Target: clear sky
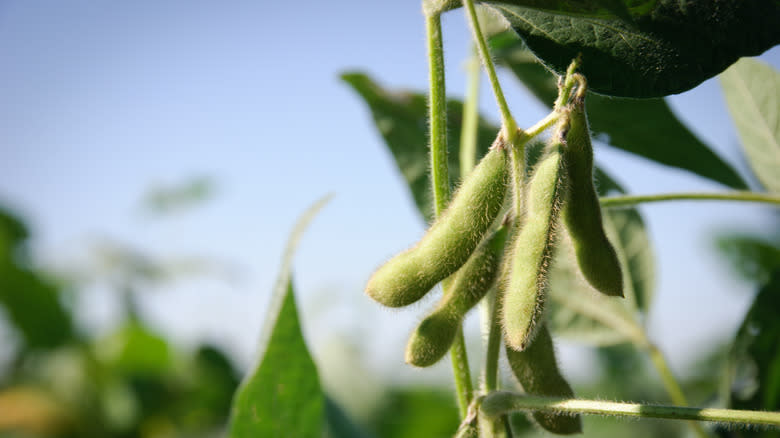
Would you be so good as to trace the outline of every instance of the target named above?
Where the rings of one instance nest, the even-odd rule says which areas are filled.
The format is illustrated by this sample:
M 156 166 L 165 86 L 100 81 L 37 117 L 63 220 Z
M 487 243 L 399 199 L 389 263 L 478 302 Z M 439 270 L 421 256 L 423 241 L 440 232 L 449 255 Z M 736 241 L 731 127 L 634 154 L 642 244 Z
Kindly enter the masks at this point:
M 298 214 L 319 197 L 332 191 L 336 196 L 307 233 L 296 259 L 295 275 L 310 343 L 325 346 L 336 332 L 369 345 L 373 364 L 385 370 L 402 370 L 404 339 L 425 306 L 412 311 L 385 311 L 364 297 L 361 287 L 373 269 L 385 259 L 413 242 L 424 232 L 422 223 L 362 101 L 337 77 L 341 71 L 359 69 L 369 73 L 386 86 L 425 90 L 427 73 L 422 15 L 417 2 L 334 2 L 206 1 L 60 2 L 6 0 L 0 6 L 0 203 L 20 212 L 34 229 L 36 254 L 55 266 L 79 266 L 92 243 L 104 237 L 159 256 L 202 255 L 227 263 L 240 274 L 233 280 L 197 278 L 157 288 L 144 296 L 144 306 L 156 326 L 184 342 L 207 339 L 226 344 L 246 362 L 253 352 L 286 237 Z M 659 278 L 655 304 L 649 322 L 651 332 L 678 367 L 716 336 L 733 332 L 749 303 L 751 288 L 727 273 L 725 264 L 712 252 L 711 234 L 729 228 L 772 232 L 771 209 L 747 204 L 681 203 L 642 207 L 657 253 Z M 669 98 L 672 106 L 706 142 L 742 171 L 746 168 L 716 80 L 710 80 L 692 91 Z M 600 148 L 596 159 L 635 193 L 725 189 L 691 174 L 657 165 L 616 150 Z M 176 184 L 202 174 L 216 181 L 216 199 L 188 213 L 155 220 L 141 209 L 142 196 L 154 186 Z M 469 36 L 462 10 L 444 15 L 448 88 L 457 97 L 465 88 L 462 64 L 469 51 Z M 511 106 L 521 126 L 528 126 L 546 114 L 511 76 L 502 76 Z M 83 312 L 95 327 L 109 325 L 115 310 L 110 292 L 95 287 Z M 499 119 L 485 83 L 480 106 L 491 120 Z M 779 68 L 780 49 L 766 52 L 762 58 Z

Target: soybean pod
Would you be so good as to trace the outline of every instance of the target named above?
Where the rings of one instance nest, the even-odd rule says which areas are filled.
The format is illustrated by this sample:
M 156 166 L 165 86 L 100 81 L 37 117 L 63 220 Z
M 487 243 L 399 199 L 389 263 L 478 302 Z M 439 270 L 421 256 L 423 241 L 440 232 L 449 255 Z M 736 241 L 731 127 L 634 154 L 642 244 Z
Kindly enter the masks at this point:
M 470 173 L 456 193 L 446 211 L 432 225 L 418 244 L 394 257 L 376 271 L 369 280 L 365 290 L 368 295 L 385 306 L 400 307 L 416 302 L 432 289 L 437 283 L 453 274 L 464 264 L 480 242 L 500 211 L 508 187 L 509 167 L 507 153 L 503 139 L 500 135 L 489 151 L 482 159 L 477 167 Z
M 594 288 L 608 296 L 623 296 L 623 278 L 620 263 L 614 248 L 608 239 L 603 228 L 601 207 L 593 182 L 593 151 L 584 103 L 585 82 L 581 75 L 576 75 L 580 81 L 580 88 L 569 107 L 571 124 L 566 137 L 566 143 L 563 149 L 563 156 L 566 163 L 569 177 L 569 189 L 566 194 L 562 217 L 571 238 L 580 270 L 585 278 Z
M 515 234 L 507 261 L 508 265 L 508 278 L 501 293 L 502 300 L 501 319 L 506 342 L 515 350 L 523 350 L 532 340 L 538 323 L 542 316 L 548 282 L 548 272 L 555 241 L 558 216 L 566 187 L 566 173 L 560 150 L 563 137 L 568 126 L 568 119 L 564 113 L 547 149 L 547 154 L 535 168 L 523 194 L 525 209 L 524 223 Z
M 507 358 L 513 373 L 525 391 L 530 395 L 556 397 L 574 398 L 574 393 L 570 386 L 558 369 L 553 343 L 549 332 L 544 324 L 540 324 L 533 342 L 523 351 L 518 351 L 508 346 L 506 350 Z M 560 434 L 582 433 L 582 427 L 580 415 L 558 414 L 547 412 L 538 411 L 533 413 L 532 418 L 543 428 L 553 433 Z
M 503 225 L 490 236 L 484 239 L 468 260 L 454 275 L 448 291 L 444 294 L 437 306 L 417 327 L 409 339 L 405 354 L 405 362 L 418 367 L 426 367 L 432 365 L 442 358 L 449 349 L 467 312 L 477 304 L 493 286 L 497 278 L 509 225 Z

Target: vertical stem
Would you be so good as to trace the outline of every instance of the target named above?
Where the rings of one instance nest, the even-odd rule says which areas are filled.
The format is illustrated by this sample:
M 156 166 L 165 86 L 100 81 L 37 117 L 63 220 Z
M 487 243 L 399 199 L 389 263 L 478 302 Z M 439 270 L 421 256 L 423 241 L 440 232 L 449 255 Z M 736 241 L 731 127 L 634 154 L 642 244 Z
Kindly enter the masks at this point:
M 511 145 L 511 160 L 513 168 L 512 175 L 514 207 L 516 216 L 520 215 L 522 211 L 522 185 L 525 173 L 525 144 L 527 140 L 524 135 L 518 135 L 517 125 L 510 111 L 496 74 L 495 68 L 479 23 L 474 6 L 473 0 L 462 0 L 467 12 L 467 17 L 472 29 L 479 53 L 491 84 L 492 89 L 501 113 L 503 134 L 507 143 Z
M 431 177 L 434 196 L 434 209 L 436 217 L 442 214 L 448 204 L 450 195 L 447 155 L 447 116 L 443 52 L 440 13 L 425 14 L 430 75 L 429 79 L 430 89 L 429 116 L 431 144 Z M 451 349 L 451 356 L 456 392 L 461 418 L 465 418 L 473 393 L 468 360 L 462 328 L 460 328 Z M 444 293 L 447 293 L 447 282 L 443 282 Z
M 460 161 L 461 179 L 465 178 L 475 166 L 478 134 L 478 105 L 479 95 L 480 69 L 479 58 L 472 46 L 473 55 L 468 59 L 466 68 L 467 72 L 467 90 L 463 107 L 463 113 L 460 148 Z
M 467 350 L 466 350 L 464 333 L 461 325 L 458 330 L 450 351 L 457 400 L 461 419 L 466 417 L 469 405 L 473 397 L 473 389 L 468 361 Z M 445 289 L 444 293 L 448 293 Z
M 445 73 L 440 15 L 426 15 L 426 27 L 428 42 L 429 72 L 429 111 L 431 166 L 431 175 L 434 200 L 434 206 L 435 216 L 439 216 L 447 207 L 450 195 L 447 154 L 447 115 L 445 81 Z
M 495 289 L 488 294 L 485 300 L 486 305 L 488 306 L 490 318 L 487 344 L 484 367 L 484 372 L 482 382 L 482 392 L 486 394 L 490 392 L 498 389 L 498 362 L 500 353 L 501 339 L 501 328 L 498 317 L 498 310 Z
M 517 128 L 516 122 L 512 116 L 498 80 L 493 62 L 491 57 L 477 17 L 474 5 L 473 0 L 463 0 L 464 5 L 467 10 L 468 19 L 474 33 L 474 38 L 478 48 L 479 53 L 484 65 L 490 81 L 496 99 L 501 113 L 503 127 L 505 132 L 505 138 L 510 144 L 514 144 Z
M 501 340 L 502 333 L 498 317 L 498 309 L 495 289 L 488 293 L 483 302 L 487 306 L 488 312 L 486 312 L 488 316 L 487 322 L 489 326 L 483 372 L 481 383 L 481 394 L 488 394 L 498 389 L 498 362 L 500 354 Z M 480 414 L 478 420 L 481 438 L 504 438 L 508 437 L 508 431 L 507 417 L 504 415 L 497 418 L 489 418 Z

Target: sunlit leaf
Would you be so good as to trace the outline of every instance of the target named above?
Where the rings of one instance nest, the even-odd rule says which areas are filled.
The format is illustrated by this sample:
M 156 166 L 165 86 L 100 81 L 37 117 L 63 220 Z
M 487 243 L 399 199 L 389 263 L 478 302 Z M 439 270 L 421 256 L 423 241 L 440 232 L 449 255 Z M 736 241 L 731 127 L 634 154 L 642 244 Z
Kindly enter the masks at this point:
M 723 73 L 720 78 L 727 104 L 735 124 L 751 167 L 764 186 L 771 192 L 780 192 L 780 72 L 760 61 L 753 59 L 742 59 Z
M 295 300 L 291 272 L 291 265 L 294 251 L 307 225 L 331 197 L 326 197 L 314 204 L 299 220 L 292 232 L 282 259 L 282 265 L 267 314 L 261 341 L 258 363 L 249 373 L 241 384 L 234 398 L 229 431 L 230 438 L 276 437 L 305 438 L 321 436 L 325 422 L 325 397 L 320 387 L 317 369 L 304 340 Z

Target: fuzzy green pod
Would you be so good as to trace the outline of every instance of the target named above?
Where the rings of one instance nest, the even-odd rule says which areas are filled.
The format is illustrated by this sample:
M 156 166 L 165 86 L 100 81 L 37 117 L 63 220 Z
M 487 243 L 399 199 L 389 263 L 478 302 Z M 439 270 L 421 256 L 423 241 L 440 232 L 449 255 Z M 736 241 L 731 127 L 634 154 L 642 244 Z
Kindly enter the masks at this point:
M 508 361 L 513 373 L 524 389 L 529 395 L 574 398 L 574 393 L 570 386 L 558 369 L 553 343 L 549 332 L 544 324 L 540 324 L 533 342 L 523 351 L 517 351 L 507 345 L 506 352 Z M 533 419 L 543 428 L 553 433 L 560 434 L 573 434 L 582 432 L 582 425 L 580 415 L 557 414 L 549 412 L 538 411 L 533 413 Z
M 563 158 L 566 164 L 569 178 L 569 189 L 566 194 L 562 215 L 562 219 L 570 235 L 580 270 L 587 281 L 596 289 L 606 295 L 623 297 L 623 277 L 620 263 L 614 248 L 606 236 L 602 222 L 602 214 L 598 197 L 593 181 L 593 151 L 584 104 L 584 91 L 578 94 L 569 106 L 570 116 L 570 125 L 563 150 Z
M 509 175 L 509 162 L 503 141 L 500 137 L 490 150 L 465 180 L 455 195 L 446 211 L 437 219 L 419 242 L 413 247 L 395 256 L 377 270 L 368 281 L 365 292 L 377 302 L 390 307 L 400 307 L 408 305 L 420 299 L 438 283 L 455 272 L 465 263 L 476 248 L 500 211 L 507 190 Z
M 541 318 L 546 294 L 548 272 L 555 241 L 558 216 L 566 187 L 566 173 L 560 150 L 562 137 L 565 133 L 567 121 L 564 115 L 548 147 L 548 153 L 535 168 L 523 195 L 525 210 L 524 224 L 515 235 L 507 260 L 508 276 L 506 283 L 502 285 L 502 300 L 501 319 L 506 341 L 514 349 L 523 351 L 533 338 L 537 324 Z
M 449 289 L 432 312 L 420 322 L 408 341 L 405 356 L 406 362 L 417 367 L 431 366 L 443 357 L 449 349 L 467 312 L 477 304 L 493 286 L 497 278 L 506 240 L 508 225 L 503 225 L 491 235 L 483 240 L 468 260 L 454 275 Z

